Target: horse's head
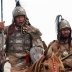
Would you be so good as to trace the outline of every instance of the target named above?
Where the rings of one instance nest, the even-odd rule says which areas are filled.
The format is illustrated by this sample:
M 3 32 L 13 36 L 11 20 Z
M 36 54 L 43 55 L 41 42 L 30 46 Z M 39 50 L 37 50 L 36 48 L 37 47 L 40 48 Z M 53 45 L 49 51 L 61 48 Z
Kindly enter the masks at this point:
M 64 68 L 63 64 L 59 58 L 60 57 L 58 57 L 54 55 L 53 56 L 49 58 L 45 57 L 47 58 L 41 63 L 40 68 L 40 72 L 64 72 Z
M 54 60 L 53 62 L 53 59 L 49 58 L 49 59 L 44 61 L 41 65 L 41 72 L 64 72 L 64 68 L 62 63 L 60 61 Z
M 49 58 L 45 56 L 41 57 L 36 63 L 32 65 L 28 71 L 28 72 L 64 72 L 64 67 L 60 59 L 58 59 L 60 58 L 54 55 L 53 56 Z M 32 71 L 30 71 L 30 70 L 31 70 Z

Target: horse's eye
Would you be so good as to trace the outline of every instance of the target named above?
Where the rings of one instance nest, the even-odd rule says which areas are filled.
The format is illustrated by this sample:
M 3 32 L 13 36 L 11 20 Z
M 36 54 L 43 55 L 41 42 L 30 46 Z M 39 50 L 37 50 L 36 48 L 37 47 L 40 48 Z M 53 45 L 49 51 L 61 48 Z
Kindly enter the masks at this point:
M 44 65 L 46 70 L 47 68 L 48 70 L 48 65 L 47 64 Z

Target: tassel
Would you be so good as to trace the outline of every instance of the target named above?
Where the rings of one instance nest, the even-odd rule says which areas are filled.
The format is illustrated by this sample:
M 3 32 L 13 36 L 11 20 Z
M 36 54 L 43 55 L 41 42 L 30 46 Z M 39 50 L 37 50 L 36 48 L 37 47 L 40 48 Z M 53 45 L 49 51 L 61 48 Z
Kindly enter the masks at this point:
M 29 61 L 29 54 L 27 53 L 25 57 L 26 61 L 27 64 Z

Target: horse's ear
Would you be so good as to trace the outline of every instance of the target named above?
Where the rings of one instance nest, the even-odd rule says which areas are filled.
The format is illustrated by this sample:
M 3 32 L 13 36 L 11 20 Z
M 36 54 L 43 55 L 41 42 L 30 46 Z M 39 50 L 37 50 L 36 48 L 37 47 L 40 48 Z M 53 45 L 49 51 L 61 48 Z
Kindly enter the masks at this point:
M 47 45 L 46 45 L 45 41 L 42 41 L 44 49 L 46 50 L 47 49 Z
M 51 45 L 55 42 L 57 41 L 55 40 L 53 40 L 53 41 L 49 43 L 48 48 L 47 45 L 44 53 L 45 57 L 46 56 Z

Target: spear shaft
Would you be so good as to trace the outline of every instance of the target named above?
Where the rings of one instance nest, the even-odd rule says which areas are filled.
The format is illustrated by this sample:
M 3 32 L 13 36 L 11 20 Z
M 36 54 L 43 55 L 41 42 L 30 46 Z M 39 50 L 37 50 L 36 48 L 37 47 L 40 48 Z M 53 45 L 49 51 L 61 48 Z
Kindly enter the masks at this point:
M 1 0 L 1 21 L 3 21 L 3 0 Z
M 3 60 L 1 61 L 4 61 L 4 29 L 2 29 L 2 48 L 1 46 L 2 50 L 2 58 Z M 1 21 L 3 21 L 3 0 L 1 0 Z

